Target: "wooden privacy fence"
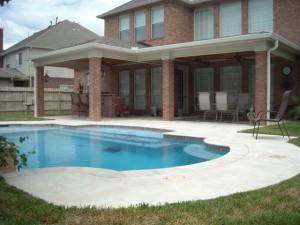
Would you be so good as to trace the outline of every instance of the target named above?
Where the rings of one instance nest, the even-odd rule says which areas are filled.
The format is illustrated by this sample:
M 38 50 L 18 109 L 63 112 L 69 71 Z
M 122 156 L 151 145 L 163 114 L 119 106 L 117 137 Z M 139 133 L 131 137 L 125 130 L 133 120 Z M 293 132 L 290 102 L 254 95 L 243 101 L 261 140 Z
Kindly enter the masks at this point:
M 14 87 L 6 88 L 0 87 L 0 113 L 13 112 L 26 112 L 26 107 L 24 104 L 28 99 L 34 97 L 34 88 L 16 88 Z M 57 89 L 49 89 L 44 89 L 44 107 L 45 111 L 57 112 L 66 111 L 71 111 L 71 100 L 70 93 L 72 91 Z

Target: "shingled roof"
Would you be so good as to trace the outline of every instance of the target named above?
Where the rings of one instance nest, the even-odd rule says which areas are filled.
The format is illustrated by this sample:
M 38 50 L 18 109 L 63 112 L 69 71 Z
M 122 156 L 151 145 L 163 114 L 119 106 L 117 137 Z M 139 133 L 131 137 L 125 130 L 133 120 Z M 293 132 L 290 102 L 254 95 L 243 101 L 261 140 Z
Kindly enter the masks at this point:
M 29 78 L 27 77 L 22 73 L 16 69 L 14 68 L 0 68 L 0 79 L 12 79 L 10 78 L 25 80 L 29 80 Z
M 54 50 L 66 47 L 67 46 L 81 44 L 79 43 L 90 41 L 100 37 L 100 36 L 77 23 L 68 21 L 67 19 L 56 24 L 38 32 L 32 35 L 9 48 L 4 51 L 1 55 L 5 55 L 26 48 L 30 47 L 35 48 L 49 50 Z
M 126 11 L 153 4 L 157 3 L 164 2 L 164 0 L 132 0 L 120 6 L 113 9 L 98 16 L 96 17 L 104 19 L 106 17 L 121 13 L 125 12 Z M 171 2 L 176 2 L 183 3 L 189 6 L 194 6 L 194 5 L 208 2 L 213 0 L 174 0 Z

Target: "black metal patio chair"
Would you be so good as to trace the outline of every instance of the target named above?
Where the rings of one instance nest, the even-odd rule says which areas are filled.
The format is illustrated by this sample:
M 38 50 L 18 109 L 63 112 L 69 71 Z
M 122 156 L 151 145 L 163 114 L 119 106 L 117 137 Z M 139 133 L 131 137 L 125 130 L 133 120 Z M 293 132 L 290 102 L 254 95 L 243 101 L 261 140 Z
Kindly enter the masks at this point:
M 287 109 L 289 102 L 290 95 L 292 91 L 293 90 L 288 90 L 283 93 L 282 100 L 279 110 L 277 111 L 270 110 L 264 111 L 259 112 L 256 117 L 254 122 L 253 137 L 255 132 L 256 126 L 257 124 L 256 138 L 257 140 L 259 129 L 261 122 L 273 122 L 278 124 L 280 130 L 283 137 L 284 137 L 284 134 L 280 125 L 281 122 L 282 124 L 289 139 L 290 139 L 288 132 L 284 123 L 284 115 Z M 265 117 L 268 112 L 273 113 L 275 116 L 275 118 L 271 119 L 265 118 Z

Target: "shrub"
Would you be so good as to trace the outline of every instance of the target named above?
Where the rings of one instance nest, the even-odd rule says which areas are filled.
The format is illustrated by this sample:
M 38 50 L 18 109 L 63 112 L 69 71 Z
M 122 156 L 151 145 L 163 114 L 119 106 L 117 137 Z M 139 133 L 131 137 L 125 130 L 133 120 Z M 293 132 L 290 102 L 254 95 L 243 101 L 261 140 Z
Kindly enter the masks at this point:
M 117 105 L 115 109 L 115 112 L 117 116 L 124 116 L 126 117 L 130 115 L 130 111 L 129 106 L 124 103 L 121 103 Z
M 10 158 L 12 158 L 17 169 L 18 170 L 20 170 L 22 166 L 28 167 L 27 166 L 27 156 L 30 154 L 34 154 L 35 152 L 36 151 L 27 152 L 27 154 L 23 153 L 21 154 L 19 148 L 18 150 L 18 146 L 14 143 L 10 141 L 6 138 L 2 136 L 0 136 L 0 167 L 4 167 L 8 166 L 8 161 L 6 161 Z M 20 143 L 23 143 L 29 137 L 20 137 L 19 140 Z

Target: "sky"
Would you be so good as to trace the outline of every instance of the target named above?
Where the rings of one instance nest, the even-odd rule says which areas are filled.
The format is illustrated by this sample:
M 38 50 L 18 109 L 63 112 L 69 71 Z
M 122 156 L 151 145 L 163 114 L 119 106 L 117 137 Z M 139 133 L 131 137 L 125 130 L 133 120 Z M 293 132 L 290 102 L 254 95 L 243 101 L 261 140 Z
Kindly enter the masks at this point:
M 58 21 L 68 20 L 72 22 L 76 22 L 99 35 L 104 35 L 104 20 L 95 17 L 101 14 L 121 5 L 129 1 L 130 0 L 13 0 L 8 3 L 4 3 L 3 7 L 0 6 L 0 28 L 2 28 L 4 33 L 4 50 L 26 38 L 36 32 L 46 28 L 50 25 L 50 20 L 54 25 L 58 16 Z

